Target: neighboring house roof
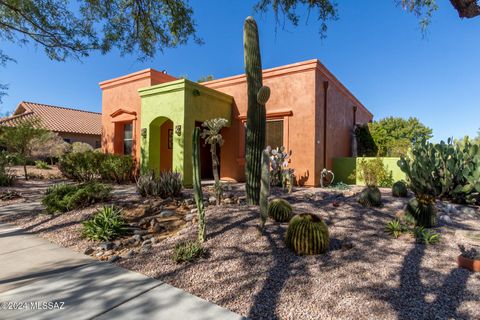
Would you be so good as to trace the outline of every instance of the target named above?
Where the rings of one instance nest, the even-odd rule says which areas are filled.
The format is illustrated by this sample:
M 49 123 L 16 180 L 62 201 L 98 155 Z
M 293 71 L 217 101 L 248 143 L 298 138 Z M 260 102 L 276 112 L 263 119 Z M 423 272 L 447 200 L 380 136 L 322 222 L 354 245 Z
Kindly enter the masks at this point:
M 0 126 L 13 126 L 23 119 L 34 117 L 38 117 L 42 123 L 43 127 L 51 131 L 58 132 L 72 133 L 94 135 L 101 135 L 101 113 L 87 111 L 30 102 L 21 102 L 11 117 L 0 119 Z

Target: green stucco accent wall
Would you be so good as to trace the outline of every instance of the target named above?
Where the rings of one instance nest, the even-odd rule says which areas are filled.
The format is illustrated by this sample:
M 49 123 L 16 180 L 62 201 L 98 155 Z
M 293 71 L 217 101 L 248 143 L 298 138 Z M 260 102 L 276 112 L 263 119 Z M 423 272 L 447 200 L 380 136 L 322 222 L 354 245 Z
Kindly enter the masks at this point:
M 141 170 L 146 172 L 149 168 L 159 172 L 160 164 L 160 143 L 167 143 L 166 137 L 160 137 L 160 126 L 169 118 L 173 123 L 173 145 L 172 170 L 182 174 L 184 186 L 192 186 L 192 136 L 196 121 L 202 122 L 209 119 L 221 117 L 227 119 L 231 125 L 231 112 L 233 97 L 185 79 L 174 81 L 138 90 L 141 97 L 141 131 L 147 134 L 141 136 Z M 177 134 L 176 126 L 180 126 L 180 134 Z
M 360 162 L 364 158 L 358 157 L 340 157 L 334 159 L 333 164 L 333 171 L 335 175 L 335 182 L 343 182 L 347 184 L 365 185 L 365 183 L 360 177 L 357 169 Z M 394 181 L 405 180 L 406 178 L 405 174 L 401 171 L 396 162 L 401 158 L 391 157 L 381 157 L 382 160 L 387 169 L 391 171 Z M 366 161 L 375 159 L 376 158 L 370 157 L 365 157 Z M 355 171 L 357 177 L 353 180 L 352 175 Z

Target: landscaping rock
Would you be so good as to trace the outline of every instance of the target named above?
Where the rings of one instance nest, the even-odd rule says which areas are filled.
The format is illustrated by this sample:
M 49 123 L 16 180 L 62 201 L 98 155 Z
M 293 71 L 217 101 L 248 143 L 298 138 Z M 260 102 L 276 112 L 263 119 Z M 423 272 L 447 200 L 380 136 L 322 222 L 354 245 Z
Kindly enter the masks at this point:
M 142 240 L 141 239 L 141 235 L 137 234 L 136 234 L 131 238 L 135 241 L 134 242 Z
M 216 204 L 216 197 L 212 196 L 208 198 L 208 203 L 211 204 Z
M 85 255 L 91 255 L 94 251 L 95 250 L 91 247 L 89 247 L 85 249 L 84 252 Z
M 153 236 L 150 240 L 152 245 L 155 245 L 157 242 L 156 238 L 154 237 Z
M 451 218 L 447 215 L 441 215 L 440 218 L 441 221 L 443 221 L 448 224 L 451 224 L 452 222 Z
M 151 243 L 153 242 L 149 239 L 142 242 L 142 247 L 149 245 L 153 244 Z
M 150 234 L 146 234 L 148 235 L 142 236 L 142 240 L 147 240 L 153 237 L 154 236 Z
M 194 214 L 198 212 L 198 210 L 199 209 L 195 208 L 189 211 L 191 212 L 189 213 Z
M 102 250 L 110 250 L 114 248 L 114 243 L 110 242 L 102 242 L 101 244 L 100 242 L 99 248 Z
M 151 250 L 152 245 L 150 243 L 149 245 L 143 246 L 140 250 L 141 253 L 145 253 L 149 252 L 150 248 Z
M 158 224 L 156 224 L 152 227 L 151 227 L 150 231 L 154 233 L 161 233 L 165 228 L 162 226 Z
M 136 253 L 132 250 L 130 250 L 123 256 L 126 258 L 130 258 L 134 256 L 135 254 Z
M 137 235 L 142 236 L 148 233 L 147 232 L 146 230 L 134 230 L 134 235 Z
M 116 255 L 114 255 L 110 257 L 107 262 L 112 263 L 120 259 L 120 256 Z
M 185 201 L 184 201 L 187 206 L 194 205 L 195 205 L 195 203 L 194 199 L 190 198 L 189 199 L 185 199 Z
M 107 250 L 109 251 L 105 251 L 103 255 L 104 256 L 108 256 L 113 254 L 113 251 L 111 250 Z
M 95 254 L 96 257 L 100 257 L 104 255 L 104 252 L 102 251 L 99 252 Z
M 223 198 L 223 203 L 228 205 L 229 204 L 233 204 L 233 199 L 231 198 L 225 198 L 224 200 Z
M 165 210 L 161 212 L 159 216 L 162 218 L 165 218 L 170 217 L 174 215 L 175 215 L 175 211 L 171 210 Z
M 474 209 L 470 207 L 463 207 L 461 210 L 462 213 L 467 215 L 471 216 L 475 215 L 476 212 L 475 209 Z
M 191 214 L 187 214 L 184 219 L 186 220 L 184 221 L 191 221 L 193 219 L 194 215 L 190 213 Z

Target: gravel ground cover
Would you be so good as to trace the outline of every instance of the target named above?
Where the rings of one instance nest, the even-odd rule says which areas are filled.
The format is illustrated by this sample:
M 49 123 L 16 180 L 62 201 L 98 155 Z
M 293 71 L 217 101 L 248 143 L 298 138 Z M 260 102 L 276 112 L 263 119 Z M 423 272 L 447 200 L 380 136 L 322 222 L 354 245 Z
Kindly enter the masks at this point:
M 438 202 L 439 216 L 449 216 L 440 220 L 436 230 L 442 237 L 440 244 L 428 246 L 417 244 L 408 234 L 394 240 L 384 232 L 385 224 L 401 212 L 407 200 L 390 197 L 388 189 L 382 189 L 384 206 L 377 209 L 362 208 L 356 201 L 355 194 L 359 188 L 341 192 L 327 189 L 303 188 L 289 195 L 277 190 L 273 192 L 290 200 L 296 212 L 315 212 L 328 223 L 331 240 L 329 254 L 317 256 L 296 256 L 285 247 L 283 240 L 288 225 L 269 221 L 263 234 L 257 230 L 259 212 L 257 208 L 236 204 L 207 207 L 207 239 L 205 246 L 209 252 L 208 257 L 191 264 L 174 264 L 170 258 L 174 244 L 179 241 L 196 237 L 196 223 L 189 223 L 175 235 L 159 243 L 147 252 L 120 259 L 116 263 L 123 267 L 160 279 L 186 291 L 253 319 L 480 319 L 480 274 L 457 268 L 456 259 L 459 253 L 457 244 L 480 245 L 480 213 L 478 208 L 446 205 Z M 32 215 L 0 217 L 0 221 L 12 221 L 29 230 L 62 245 L 83 252 L 91 243 L 80 238 L 79 223 L 95 209 L 89 208 L 53 217 Z M 242 186 L 236 185 L 230 192 L 243 195 Z M 131 194 L 128 201 L 142 201 Z M 339 206 L 333 206 L 333 199 Z

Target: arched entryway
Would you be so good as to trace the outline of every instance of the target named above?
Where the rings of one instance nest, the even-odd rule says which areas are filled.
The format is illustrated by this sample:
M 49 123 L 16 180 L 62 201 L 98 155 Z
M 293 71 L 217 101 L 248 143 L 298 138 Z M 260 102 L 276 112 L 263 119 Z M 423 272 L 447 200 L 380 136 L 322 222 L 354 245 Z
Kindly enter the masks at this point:
M 150 139 L 149 150 L 149 156 L 150 168 L 156 171 L 172 171 L 173 165 L 173 150 L 174 146 L 173 139 L 173 123 L 168 117 L 158 117 L 150 123 L 149 130 Z

